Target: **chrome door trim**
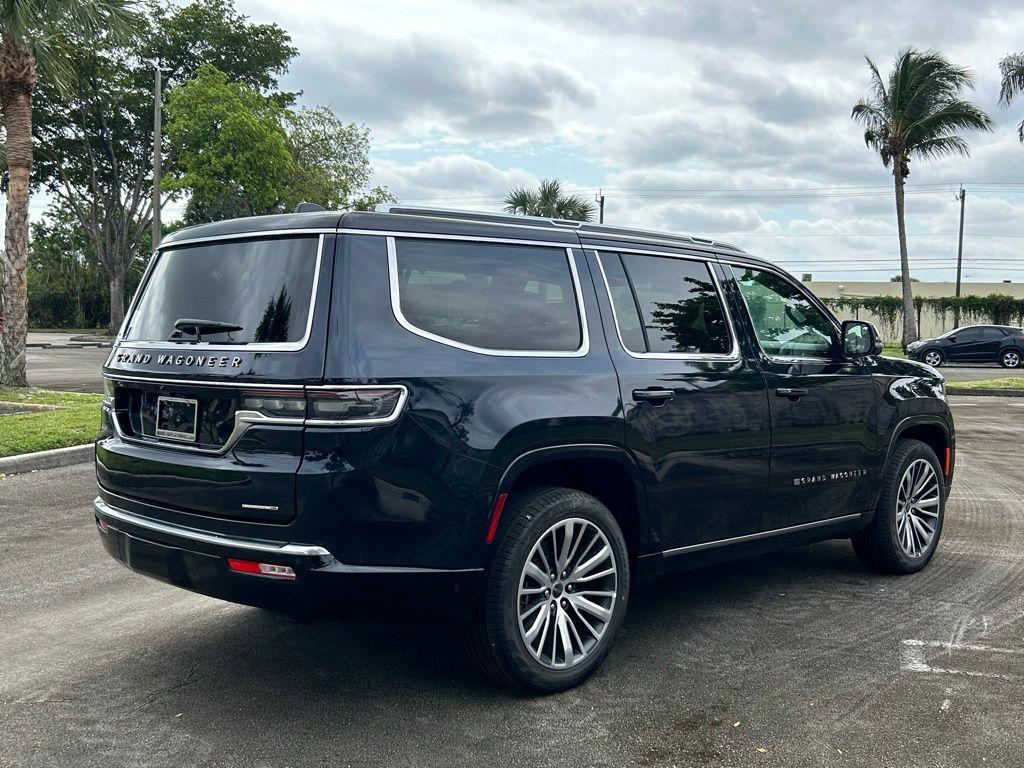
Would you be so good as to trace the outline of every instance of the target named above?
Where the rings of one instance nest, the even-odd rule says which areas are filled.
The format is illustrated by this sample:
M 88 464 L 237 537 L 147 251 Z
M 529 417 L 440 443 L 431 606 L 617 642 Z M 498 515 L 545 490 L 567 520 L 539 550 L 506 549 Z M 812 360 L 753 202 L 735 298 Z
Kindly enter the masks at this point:
M 523 245 L 529 245 L 564 249 L 569 248 L 579 248 L 578 243 L 568 243 L 564 241 L 552 241 L 499 237 L 491 237 L 483 235 L 465 235 L 415 232 L 394 230 L 368 230 L 344 228 L 339 230 L 339 234 L 372 236 L 394 238 L 445 240 L 451 240 L 463 242 L 478 242 L 500 244 Z
M 735 537 L 683 546 L 656 553 L 665 556 L 670 556 L 752 541 L 816 528 L 862 518 L 868 513 L 854 513 L 792 526 L 749 534 Z
M 714 258 L 695 255 L 635 250 L 618 250 L 610 248 L 593 248 L 588 246 L 587 249 L 594 252 L 611 309 L 617 337 L 623 351 L 631 357 L 638 359 L 683 360 L 715 362 L 736 362 L 741 359 L 738 338 L 727 300 L 717 275 L 711 265 L 715 262 Z M 732 344 L 729 353 L 669 353 L 635 352 L 627 348 L 621 335 L 618 318 L 606 273 L 601 258 L 601 251 L 608 253 L 632 253 L 644 255 L 664 256 L 702 262 L 707 266 L 725 316 Z
M 318 234 L 317 253 L 305 330 L 302 338 L 294 342 L 251 342 L 231 345 L 201 342 L 190 342 L 183 344 L 168 341 L 148 340 L 127 340 L 123 338 L 124 332 L 128 326 L 147 283 L 142 282 L 132 302 L 132 314 L 127 314 L 112 348 L 123 346 L 148 348 L 161 347 L 171 350 L 185 346 L 189 349 L 198 351 L 215 350 L 221 351 L 230 350 L 235 352 L 244 351 L 264 352 L 269 351 L 300 351 L 305 348 L 309 341 L 316 312 L 316 302 L 324 256 L 324 247 L 326 234 L 324 230 L 285 230 L 233 235 L 227 235 L 176 242 L 165 246 L 161 245 L 157 255 L 166 250 L 173 250 L 176 246 L 181 245 L 236 239 L 251 238 L 259 239 L 260 235 L 271 236 L 294 233 L 300 235 Z M 148 279 L 158 259 L 152 259 L 147 269 L 144 280 Z M 337 230 L 329 230 L 332 234 Z
M 158 247 L 158 251 L 176 248 L 181 245 L 228 240 L 295 235 L 308 235 L 312 234 L 323 235 L 334 234 L 338 233 L 338 228 L 297 228 L 293 229 L 261 230 L 249 230 L 242 232 L 196 238 L 185 238 L 168 242 L 162 242 Z
M 420 328 L 409 321 L 401 312 L 396 243 L 396 235 L 386 235 L 391 305 L 393 313 L 398 323 L 409 332 L 432 341 L 451 347 L 474 353 L 497 357 L 575 358 L 587 356 L 590 348 L 590 337 L 583 292 L 573 252 L 574 246 L 568 246 L 564 243 L 548 244 L 531 241 L 502 240 L 502 242 L 519 245 L 539 245 L 549 247 L 554 246 L 564 251 L 569 265 L 581 327 L 581 346 L 573 351 L 525 350 L 514 350 L 492 349 L 474 346 L 438 335 Z M 447 240 L 457 239 L 480 242 L 498 242 L 494 239 L 471 237 L 458 238 L 450 236 L 439 235 L 434 239 Z
M 148 518 L 108 504 L 99 496 L 94 499 L 94 512 L 117 521 L 130 524 L 146 530 L 168 535 L 196 542 L 252 551 L 265 552 L 280 555 L 333 558 L 329 550 L 321 546 L 285 543 L 278 543 L 236 538 L 189 528 Z

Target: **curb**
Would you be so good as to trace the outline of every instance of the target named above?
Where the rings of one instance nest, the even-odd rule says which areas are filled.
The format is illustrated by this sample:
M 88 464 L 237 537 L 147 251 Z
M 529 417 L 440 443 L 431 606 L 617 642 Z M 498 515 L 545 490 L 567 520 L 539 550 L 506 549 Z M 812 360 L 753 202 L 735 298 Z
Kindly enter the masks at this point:
M 947 395 L 980 396 L 1015 397 L 1024 397 L 1024 390 L 1006 389 L 952 388 L 947 387 L 946 391 Z
M 0 476 L 53 468 L 88 462 L 94 458 L 94 443 L 88 443 L 80 445 L 0 458 Z

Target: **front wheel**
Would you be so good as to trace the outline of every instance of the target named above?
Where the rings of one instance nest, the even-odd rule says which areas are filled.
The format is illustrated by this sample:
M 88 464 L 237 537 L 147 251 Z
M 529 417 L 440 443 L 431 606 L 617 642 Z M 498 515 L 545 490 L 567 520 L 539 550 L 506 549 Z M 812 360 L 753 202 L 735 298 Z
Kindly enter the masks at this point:
M 1021 353 L 1015 349 L 1011 349 L 1003 352 L 1000 357 L 1000 362 L 1003 368 L 1015 368 L 1020 366 L 1022 358 Z
M 908 574 L 922 570 L 933 556 L 941 535 L 945 506 L 945 485 L 940 464 L 933 450 L 923 442 L 908 439 L 897 442 L 883 474 L 880 498 L 871 524 L 852 538 L 854 549 L 862 561 L 881 573 Z
M 544 693 L 564 690 L 580 684 L 599 667 L 607 655 L 625 616 L 630 584 L 628 552 L 620 528 L 610 511 L 593 496 L 571 488 L 541 487 L 526 491 L 510 505 L 507 527 L 498 542 L 481 610 L 469 628 L 468 644 L 471 655 L 484 672 L 499 682 Z
M 944 362 L 944 356 L 939 350 L 928 350 L 923 356 L 923 361 L 927 364 L 933 367 L 940 367 Z

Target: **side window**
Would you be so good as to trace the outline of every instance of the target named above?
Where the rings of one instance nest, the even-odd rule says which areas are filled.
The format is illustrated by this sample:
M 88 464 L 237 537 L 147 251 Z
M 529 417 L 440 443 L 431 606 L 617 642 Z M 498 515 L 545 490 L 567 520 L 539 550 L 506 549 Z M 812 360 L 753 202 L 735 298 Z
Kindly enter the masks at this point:
M 977 328 L 965 328 L 954 334 L 955 339 L 957 343 L 970 342 L 979 341 L 982 337 L 981 329 Z
M 756 336 L 764 352 L 774 357 L 830 358 L 835 348 L 835 331 L 830 321 L 802 292 L 789 282 L 771 272 L 734 266 L 732 270 L 741 294 L 748 309 Z
M 396 241 L 392 280 L 397 280 L 399 308 L 406 322 L 415 328 L 432 336 L 477 348 L 499 351 L 575 352 L 582 348 L 582 330 L 576 292 L 566 250 L 557 248 L 433 240 L 400 239 Z
M 698 354 L 727 354 L 732 346 L 722 304 L 706 263 L 678 258 L 623 253 L 600 255 L 608 282 L 623 344 L 630 351 L 641 353 Z
M 982 328 L 982 340 L 988 341 L 999 340 L 1003 339 L 1005 335 L 1003 331 L 997 328 Z

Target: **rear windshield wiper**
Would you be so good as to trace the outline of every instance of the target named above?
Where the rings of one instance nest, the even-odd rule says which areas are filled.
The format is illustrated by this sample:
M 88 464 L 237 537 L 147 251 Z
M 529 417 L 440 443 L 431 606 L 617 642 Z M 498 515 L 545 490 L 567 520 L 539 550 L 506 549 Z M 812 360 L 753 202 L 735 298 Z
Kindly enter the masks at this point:
M 187 333 L 195 336 L 197 341 L 202 341 L 202 333 L 229 333 L 243 330 L 243 326 L 230 322 L 200 319 L 183 318 L 175 321 L 174 326 L 177 331 Z M 174 333 L 169 340 L 175 340 L 181 333 Z

